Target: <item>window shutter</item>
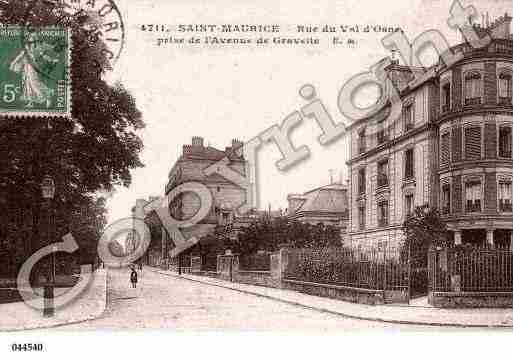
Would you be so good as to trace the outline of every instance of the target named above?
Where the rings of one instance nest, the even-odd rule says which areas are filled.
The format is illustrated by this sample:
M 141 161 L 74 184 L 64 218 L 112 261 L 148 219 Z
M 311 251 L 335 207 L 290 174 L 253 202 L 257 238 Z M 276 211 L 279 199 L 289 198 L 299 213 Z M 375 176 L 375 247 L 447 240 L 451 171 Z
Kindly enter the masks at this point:
M 481 158 L 481 127 L 471 127 L 465 129 L 465 159 L 470 160 L 475 160 Z
M 442 166 L 444 165 L 448 165 L 450 160 L 450 142 L 449 133 L 447 133 L 442 135 L 441 140 L 441 157 L 440 161 Z

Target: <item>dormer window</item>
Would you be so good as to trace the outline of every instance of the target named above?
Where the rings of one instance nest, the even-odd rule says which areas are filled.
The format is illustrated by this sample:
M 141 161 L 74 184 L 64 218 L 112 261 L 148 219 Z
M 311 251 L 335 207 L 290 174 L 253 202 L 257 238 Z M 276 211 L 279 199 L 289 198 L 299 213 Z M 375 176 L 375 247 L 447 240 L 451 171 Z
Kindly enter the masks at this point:
M 499 104 L 504 105 L 511 105 L 512 90 L 511 87 L 511 75 L 506 73 L 502 73 L 499 75 L 498 82 L 498 96 Z
M 475 105 L 481 103 L 481 74 L 477 72 L 470 72 L 465 77 L 465 105 Z

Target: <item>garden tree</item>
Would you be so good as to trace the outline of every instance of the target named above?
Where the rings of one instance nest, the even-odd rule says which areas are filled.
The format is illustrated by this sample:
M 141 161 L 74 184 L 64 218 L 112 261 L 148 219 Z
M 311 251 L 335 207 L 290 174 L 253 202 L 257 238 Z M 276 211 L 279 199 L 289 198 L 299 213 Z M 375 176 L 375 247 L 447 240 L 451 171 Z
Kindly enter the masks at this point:
M 105 202 L 105 198 L 101 197 L 97 199 L 93 199 L 87 198 L 85 203 L 81 205 L 81 209 L 76 211 L 71 214 L 69 223 L 68 231 L 72 233 L 79 246 L 80 253 L 80 257 L 87 260 L 88 264 L 96 258 L 97 241 L 102 234 L 102 229 L 107 225 Z
M 286 218 L 282 217 L 275 218 L 263 217 L 253 223 L 249 226 L 243 229 L 239 235 L 237 243 L 232 244 L 235 251 L 241 254 L 250 254 L 255 253 L 259 250 L 276 251 L 282 245 L 297 248 L 339 247 L 343 245 L 340 235 L 340 230 L 337 226 L 319 224 L 313 225 L 296 221 L 291 221 Z
M 413 212 L 404 222 L 402 228 L 406 238 L 402 248 L 402 257 L 410 256 L 412 263 L 422 265 L 427 263 L 427 252 L 431 246 L 447 246 L 447 231 L 445 223 L 441 219 L 437 208 L 431 208 L 427 205 L 415 207 Z
M 0 25 L 22 25 L 34 28 L 48 25 L 69 27 L 72 32 L 72 118 L 0 117 L 0 205 L 10 209 L 23 208 L 33 213 L 33 238 L 39 238 L 38 224 L 42 215 L 40 208 L 41 195 L 40 184 L 43 177 L 48 174 L 54 178 L 56 185 L 56 196 L 54 202 L 57 220 L 71 224 L 69 213 L 88 207 L 94 212 L 104 212 L 104 202 L 97 201 L 95 194 L 99 192 L 112 191 L 114 185 L 130 186 L 131 180 L 130 170 L 142 167 L 139 155 L 144 145 L 136 133 L 144 127 L 141 114 L 131 94 L 119 83 L 112 85 L 104 81 L 104 76 L 111 68 L 104 52 L 105 44 L 91 30 L 91 24 L 99 20 L 87 13 L 71 14 L 56 1 L 14 0 L 0 3 Z M 84 238 L 92 237 L 93 232 L 98 234 L 105 221 L 97 221 L 98 217 L 91 216 L 78 232 L 88 233 Z M 93 231 L 91 226 L 97 226 Z

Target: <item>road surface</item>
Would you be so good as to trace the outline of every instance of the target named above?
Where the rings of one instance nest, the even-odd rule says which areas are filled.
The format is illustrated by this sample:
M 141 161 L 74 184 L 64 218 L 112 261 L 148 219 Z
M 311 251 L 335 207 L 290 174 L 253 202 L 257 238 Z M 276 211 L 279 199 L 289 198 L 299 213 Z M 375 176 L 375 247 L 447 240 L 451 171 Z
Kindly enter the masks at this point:
M 164 275 L 145 269 L 139 276 L 140 281 L 137 289 L 130 288 L 128 269 L 109 271 L 108 294 L 107 309 L 101 317 L 95 320 L 59 328 L 59 330 L 131 329 L 141 329 L 145 328 L 179 330 L 300 330 L 313 330 L 317 331 L 336 330 L 386 329 L 391 330 L 418 330 L 441 331 L 440 327 L 400 325 L 353 319 L 335 315 L 231 290 Z

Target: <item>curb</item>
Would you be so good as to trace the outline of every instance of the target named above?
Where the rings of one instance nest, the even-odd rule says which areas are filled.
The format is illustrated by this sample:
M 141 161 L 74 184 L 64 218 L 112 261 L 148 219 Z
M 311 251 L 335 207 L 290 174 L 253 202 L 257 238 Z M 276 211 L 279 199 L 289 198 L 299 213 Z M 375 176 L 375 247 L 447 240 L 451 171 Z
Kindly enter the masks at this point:
M 233 290 L 239 292 L 277 301 L 317 311 L 322 313 L 326 313 L 352 319 L 388 323 L 410 325 L 420 325 L 438 327 L 471 328 L 499 328 L 504 329 L 506 328 L 513 329 L 513 325 L 501 324 L 492 324 L 488 325 L 482 324 L 441 323 L 441 322 L 436 323 L 394 319 L 387 319 L 376 317 L 366 317 L 342 312 L 329 309 L 316 307 L 295 301 L 285 299 L 274 296 L 259 293 L 247 290 L 214 283 L 211 283 L 197 279 L 183 277 L 177 274 L 161 272 L 156 270 L 150 269 L 152 271 L 158 274 L 165 275 L 184 280 L 187 280 L 212 286 Z
M 105 304 L 102 308 L 95 313 L 91 314 L 84 318 L 78 319 L 71 319 L 63 322 L 47 325 L 33 326 L 29 326 L 21 328 L 5 328 L 7 329 L 0 328 L 0 333 L 7 333 L 28 331 L 32 331 L 40 329 L 49 329 L 67 326 L 67 325 L 83 323 L 97 319 L 104 313 L 107 307 L 107 286 L 108 276 L 106 272 L 105 281 L 102 285 L 104 289 L 102 297 L 100 301 Z

